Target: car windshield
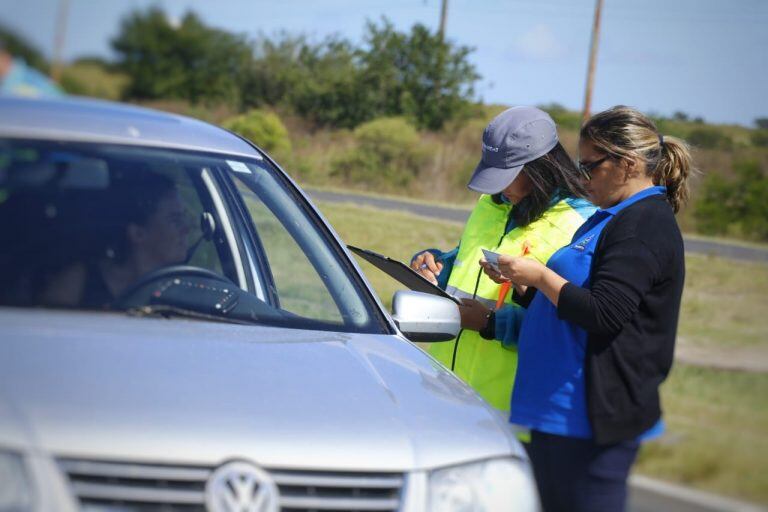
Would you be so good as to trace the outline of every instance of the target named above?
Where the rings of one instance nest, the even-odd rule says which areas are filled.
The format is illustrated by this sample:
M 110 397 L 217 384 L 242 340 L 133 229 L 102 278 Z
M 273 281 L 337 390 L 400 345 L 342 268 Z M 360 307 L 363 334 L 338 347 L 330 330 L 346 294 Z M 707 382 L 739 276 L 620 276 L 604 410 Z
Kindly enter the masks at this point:
M 299 328 L 379 333 L 386 329 L 376 305 L 323 225 L 270 164 L 263 159 L 121 145 L 6 139 L 0 141 L 0 304 L 7 306 L 60 308 L 99 311 L 128 311 L 135 314 L 189 317 Z

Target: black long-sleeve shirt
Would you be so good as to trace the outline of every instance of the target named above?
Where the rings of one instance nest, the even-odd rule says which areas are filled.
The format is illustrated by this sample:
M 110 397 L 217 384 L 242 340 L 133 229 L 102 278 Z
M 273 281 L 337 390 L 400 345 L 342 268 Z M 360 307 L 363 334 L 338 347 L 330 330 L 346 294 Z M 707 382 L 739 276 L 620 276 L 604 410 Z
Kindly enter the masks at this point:
M 661 413 L 658 387 L 671 369 L 685 271 L 683 241 L 671 207 L 663 195 L 653 195 L 637 202 L 620 211 L 606 224 L 599 237 L 592 262 L 589 288 L 583 288 L 568 282 L 561 290 L 558 300 L 558 316 L 585 329 L 588 335 L 585 370 L 588 415 L 597 443 L 609 443 L 635 438 L 657 422 Z

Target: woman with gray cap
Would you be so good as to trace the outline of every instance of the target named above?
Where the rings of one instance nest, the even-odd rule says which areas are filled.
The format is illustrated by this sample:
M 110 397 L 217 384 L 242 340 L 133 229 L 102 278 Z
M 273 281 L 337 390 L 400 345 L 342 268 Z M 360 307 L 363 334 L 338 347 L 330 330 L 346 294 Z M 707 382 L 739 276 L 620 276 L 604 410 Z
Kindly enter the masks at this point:
M 548 114 L 534 107 L 514 107 L 503 112 L 493 119 L 482 135 L 482 158 L 468 184 L 469 189 L 482 193 L 465 227 L 458 247 L 447 253 L 433 248 L 420 253 L 411 262 L 411 267 L 464 302 L 461 311 L 463 329 L 454 341 L 431 344 L 429 352 L 472 386 L 494 407 L 507 412 L 517 366 L 516 333 L 521 323 L 523 309 L 511 303 L 511 292 L 484 275 L 478 263 L 485 249 L 504 254 L 525 255 L 544 264 L 558 248 L 569 242 L 574 232 L 595 210 L 585 199 L 577 168 L 559 142 L 555 124 Z

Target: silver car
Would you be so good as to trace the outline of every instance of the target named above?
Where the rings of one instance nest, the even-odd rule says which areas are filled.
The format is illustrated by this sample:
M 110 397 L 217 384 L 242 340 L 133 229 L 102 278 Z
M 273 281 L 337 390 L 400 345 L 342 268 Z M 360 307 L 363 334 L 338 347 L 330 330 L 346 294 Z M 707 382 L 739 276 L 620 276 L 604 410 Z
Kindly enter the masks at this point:
M 253 144 L 229 132 L 192 119 L 124 105 L 88 100 L 33 100 L 0 98 L 0 512 L 43 511 L 439 511 L 535 510 L 538 505 L 529 463 L 504 418 L 411 341 L 443 341 L 457 333 L 459 319 L 454 303 L 444 298 L 405 290 L 394 295 L 392 315 L 382 305 L 344 245 L 296 184 Z

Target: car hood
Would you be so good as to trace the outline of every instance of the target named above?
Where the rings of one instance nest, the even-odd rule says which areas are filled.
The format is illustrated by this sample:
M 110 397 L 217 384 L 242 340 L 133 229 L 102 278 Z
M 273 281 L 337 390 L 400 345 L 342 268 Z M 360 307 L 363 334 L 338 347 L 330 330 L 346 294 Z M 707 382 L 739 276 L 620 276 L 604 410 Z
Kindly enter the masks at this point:
M 17 443 L 22 434 L 31 447 L 62 457 L 214 465 L 230 459 L 248 459 L 267 467 L 396 471 L 426 469 L 494 456 L 523 455 L 502 417 L 466 386 L 414 345 L 396 336 L 332 333 L 194 321 L 131 317 L 115 314 L 0 309 L 0 416 L 0 443 Z

